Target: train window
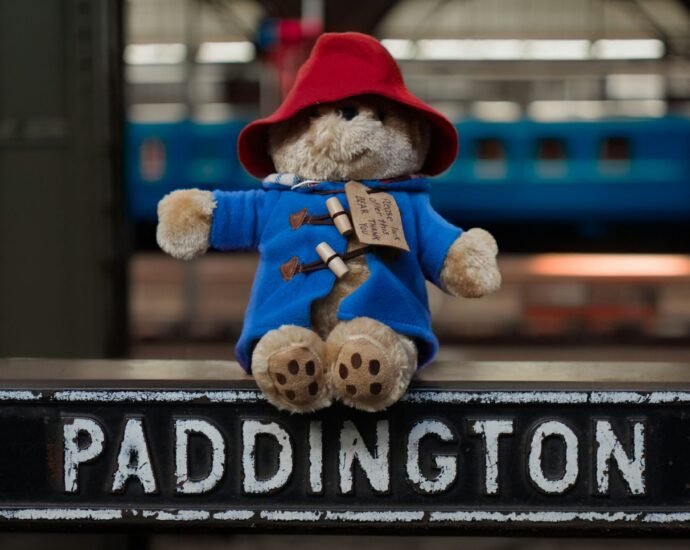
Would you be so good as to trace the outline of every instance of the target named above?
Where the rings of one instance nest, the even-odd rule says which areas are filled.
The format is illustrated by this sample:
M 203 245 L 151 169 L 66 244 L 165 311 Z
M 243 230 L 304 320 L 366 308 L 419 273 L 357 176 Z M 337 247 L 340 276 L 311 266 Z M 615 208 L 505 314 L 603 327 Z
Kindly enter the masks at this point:
M 477 141 L 476 159 L 480 161 L 501 161 L 505 160 L 505 150 L 501 141 L 495 138 L 482 138 Z
M 623 161 L 628 161 L 630 158 L 630 144 L 629 139 L 622 137 L 612 137 L 606 138 L 602 141 L 600 152 L 600 157 L 602 160 Z
M 545 138 L 538 141 L 537 156 L 538 160 L 551 161 L 564 161 L 566 158 L 566 148 L 564 143 L 562 140 L 555 138 Z
M 507 172 L 506 161 L 506 153 L 504 144 L 498 138 L 481 138 L 476 141 L 475 160 L 475 173 L 476 177 L 486 179 L 497 179 L 504 178 Z
M 536 152 L 536 170 L 539 177 L 546 178 L 557 178 L 562 177 L 566 174 L 567 168 L 566 159 L 567 161 L 567 150 L 564 141 L 558 138 L 549 137 L 538 140 Z
M 600 169 L 604 172 L 618 174 L 627 172 L 629 168 L 631 157 L 631 152 L 630 139 L 623 137 L 609 137 L 602 140 L 599 151 Z

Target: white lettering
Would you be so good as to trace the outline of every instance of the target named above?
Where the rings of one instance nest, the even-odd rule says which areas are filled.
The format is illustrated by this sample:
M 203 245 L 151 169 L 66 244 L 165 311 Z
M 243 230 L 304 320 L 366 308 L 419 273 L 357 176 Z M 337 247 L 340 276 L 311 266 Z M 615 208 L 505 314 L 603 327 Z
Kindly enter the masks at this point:
M 64 472 L 64 492 L 73 493 L 78 492 L 78 479 L 79 465 L 93 460 L 103 452 L 105 444 L 105 436 L 104 431 L 100 424 L 91 418 L 75 418 L 65 418 L 63 428 Z M 86 446 L 82 448 L 79 444 L 79 434 L 87 434 L 90 440 Z
M 485 464 L 484 477 L 484 490 L 487 495 L 496 495 L 499 491 L 499 437 L 502 435 L 511 435 L 514 431 L 514 424 L 513 420 L 478 420 L 470 423 L 470 429 L 474 434 L 483 435 Z
M 595 424 L 596 456 L 596 475 L 597 493 L 602 494 L 609 494 L 610 472 L 611 459 L 615 460 L 619 470 L 630 491 L 634 495 L 644 495 L 646 491 L 645 482 L 645 428 L 643 422 L 636 422 L 632 423 L 633 431 L 633 440 L 632 459 L 626 452 L 613 430 L 611 423 L 605 420 L 597 420 Z
M 176 489 L 178 493 L 187 494 L 198 494 L 205 493 L 211 490 L 219 483 L 223 476 L 225 467 L 225 442 L 219 430 L 208 421 L 195 419 L 176 419 L 175 424 L 175 465 Z M 211 444 L 211 467 L 207 476 L 198 480 L 191 480 L 189 474 L 189 460 L 188 456 L 189 446 L 189 436 L 193 433 L 203 435 Z
M 124 492 L 127 481 L 131 478 L 137 479 L 141 484 L 145 494 L 157 493 L 157 485 L 152 466 L 148 445 L 144 431 L 142 419 L 136 418 L 131 418 L 126 423 L 117 459 L 117 468 L 113 475 L 112 493 Z
M 293 449 L 288 432 L 275 422 L 263 422 L 255 420 L 244 420 L 242 424 L 242 457 L 243 479 L 243 489 L 245 493 L 252 494 L 270 493 L 281 488 L 288 482 L 293 470 Z M 278 466 L 276 471 L 271 477 L 264 479 L 259 479 L 256 470 L 256 455 L 257 437 L 261 434 L 272 436 L 277 442 L 280 448 L 278 459 Z
M 345 421 L 341 430 L 340 437 L 339 465 L 340 483 L 340 490 L 342 494 L 350 494 L 353 490 L 353 466 L 355 459 L 359 462 L 372 488 L 377 492 L 383 493 L 388 492 L 390 483 L 389 448 L 389 422 L 381 419 L 376 426 L 376 445 L 374 456 L 369 452 L 358 430 L 351 421 Z
M 579 474 L 578 457 L 578 441 L 576 436 L 570 428 L 561 422 L 552 420 L 543 423 L 534 430 L 530 444 L 528 463 L 529 476 L 536 486 L 545 492 L 551 494 L 561 494 L 574 485 Z M 565 447 L 565 461 L 563 475 L 558 479 L 548 479 L 543 472 L 542 457 L 544 439 L 557 435 L 562 440 Z
M 318 494 L 322 492 L 323 488 L 322 480 L 323 472 L 323 445 L 322 422 L 318 421 L 310 422 L 309 433 L 309 484 L 311 493 Z
M 409 433 L 407 448 L 407 476 L 412 483 L 420 492 L 430 494 L 439 493 L 448 489 L 457 478 L 457 455 L 436 455 L 433 459 L 434 467 L 441 472 L 433 479 L 426 478 L 421 471 L 419 460 L 419 446 L 422 439 L 427 436 L 433 435 L 445 442 L 453 442 L 454 438 L 452 431 L 445 423 L 435 420 L 424 420 L 415 424 Z

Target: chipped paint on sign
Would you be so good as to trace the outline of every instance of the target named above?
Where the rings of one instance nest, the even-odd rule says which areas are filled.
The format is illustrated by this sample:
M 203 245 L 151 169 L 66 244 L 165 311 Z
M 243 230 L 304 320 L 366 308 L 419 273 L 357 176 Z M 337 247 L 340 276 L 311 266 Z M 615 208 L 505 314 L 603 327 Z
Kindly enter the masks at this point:
M 452 431 L 445 423 L 435 420 L 423 420 L 415 424 L 410 431 L 408 438 L 406 467 L 408 479 L 419 492 L 430 494 L 443 492 L 453 484 L 457 477 L 457 463 L 458 459 L 456 454 L 444 455 L 435 455 L 433 459 L 434 468 L 439 471 L 438 475 L 431 480 L 421 472 L 419 447 L 422 439 L 428 436 L 435 436 L 444 442 L 453 442 L 455 438 Z
M 238 522 L 253 521 L 257 516 L 268 523 L 311 523 L 318 521 L 341 523 L 442 523 L 447 524 L 496 523 L 515 523 L 548 524 L 581 522 L 586 523 L 629 523 L 640 522 L 646 524 L 690 524 L 690 512 L 656 512 L 610 511 L 605 512 L 537 510 L 514 512 L 483 510 L 410 511 L 405 509 L 395 510 L 344 511 L 322 510 L 287 510 L 283 511 L 265 510 L 230 509 L 216 512 L 194 509 L 169 510 L 165 509 L 63 508 L 0 508 L 0 520 L 19 521 L 115 521 L 130 518 L 138 518 L 164 522 L 206 522 L 210 519 L 222 522 Z
M 56 401 L 75 402 L 109 402 L 113 403 L 134 402 L 150 402 L 183 403 L 199 401 L 205 401 L 211 403 L 252 403 L 266 401 L 260 392 L 252 390 L 209 390 L 205 391 L 185 390 L 140 390 L 136 391 L 128 390 L 66 390 L 53 392 L 52 398 Z
M 303 511 L 281 510 L 272 510 L 270 511 L 260 511 L 260 518 L 272 521 L 287 522 L 302 521 L 318 521 L 323 513 L 315 511 Z
M 472 523 L 479 522 L 507 522 L 554 523 L 581 521 L 589 522 L 598 521 L 608 522 L 635 521 L 640 518 L 641 513 L 611 512 L 568 512 L 547 510 L 547 511 L 512 512 L 490 511 L 468 511 L 434 512 L 430 513 L 429 522 L 436 522 Z
M 562 422 L 554 420 L 550 420 L 539 424 L 534 431 L 530 443 L 528 462 L 528 471 L 530 479 L 540 489 L 548 494 L 562 494 L 573 486 L 577 479 L 579 471 L 578 460 L 578 440 L 573 430 Z M 564 467 L 562 477 L 553 480 L 544 474 L 542 459 L 544 444 L 545 440 L 550 437 L 556 437 L 562 440 L 565 450 Z
M 513 434 L 514 421 L 510 419 L 508 420 L 478 420 L 470 423 L 470 428 L 473 434 L 482 435 L 482 439 L 484 447 L 485 466 L 484 471 L 484 490 L 487 495 L 494 495 L 499 493 L 499 437 L 502 435 L 509 435 Z
M 406 393 L 400 401 L 414 403 L 463 404 L 522 404 L 526 403 L 551 404 L 575 404 L 588 403 L 588 392 L 560 391 L 494 391 L 478 392 L 456 391 L 414 391 Z
M 352 522 L 365 522 L 369 523 L 380 522 L 386 523 L 391 522 L 402 522 L 404 523 L 423 520 L 426 512 L 420 511 L 394 510 L 371 510 L 369 511 L 327 511 L 325 515 L 325 519 L 333 521 Z
M 210 513 L 204 510 L 188 510 L 177 510 L 173 511 L 161 510 L 143 510 L 141 513 L 142 517 L 149 519 L 154 519 L 160 521 L 203 521 L 209 519 Z
M 323 489 L 323 437 L 322 422 L 318 421 L 311 421 L 309 428 L 309 484 L 310 492 L 314 494 L 320 494 Z
M 242 425 L 242 456 L 243 478 L 243 491 L 248 494 L 262 494 L 270 493 L 279 489 L 287 483 L 293 471 L 293 449 L 289 433 L 276 422 L 267 422 L 252 420 L 243 420 Z M 280 448 L 277 459 L 278 467 L 273 475 L 264 479 L 259 479 L 256 470 L 256 456 L 257 438 L 260 434 L 268 435 L 274 438 Z
M 609 494 L 610 469 L 611 461 L 615 460 L 618 470 L 625 481 L 632 495 L 645 495 L 645 471 L 646 467 L 645 452 L 645 428 L 643 422 L 638 421 L 632 423 L 633 442 L 632 459 L 626 452 L 621 442 L 616 435 L 610 422 L 606 420 L 595 420 L 596 457 L 596 475 L 597 493 L 602 494 Z
M 63 421 L 63 455 L 64 459 L 63 470 L 64 491 L 68 493 L 78 493 L 79 465 L 92 461 L 102 453 L 105 447 L 105 434 L 101 425 L 95 419 L 83 417 L 66 417 Z M 84 446 L 80 445 L 80 437 L 83 433 L 89 437 L 89 443 Z
M 154 474 L 147 439 L 144 432 L 143 420 L 139 418 L 129 418 L 126 423 L 117 459 L 117 468 L 113 475 L 112 493 L 124 492 L 127 481 L 131 479 L 137 480 L 142 486 L 145 494 L 153 494 L 157 492 L 157 484 Z
M 40 520 L 57 521 L 81 521 L 85 520 L 100 521 L 108 521 L 122 519 L 125 512 L 120 509 L 99 509 L 67 508 L 54 507 L 56 508 L 34 508 L 0 509 L 0 518 L 8 520 L 13 520 L 36 521 Z
M 223 510 L 225 511 L 217 512 L 213 513 L 213 519 L 217 520 L 226 521 L 244 521 L 252 519 L 255 515 L 255 512 L 250 510 Z
M 104 390 L 41 390 L 43 402 L 12 400 L 14 389 L 0 395 L 10 405 L 1 407 L 2 414 L 22 420 L 16 426 L 2 418 L 8 430 L 6 457 L 17 462 L 4 470 L 18 475 L 0 478 L 0 522 L 120 523 L 125 525 L 162 523 L 252 527 L 301 525 L 310 529 L 323 525 L 449 530 L 455 526 L 482 528 L 492 524 L 522 524 L 521 529 L 560 524 L 563 530 L 575 526 L 610 530 L 627 523 L 626 529 L 690 529 L 690 511 L 684 491 L 687 477 L 681 443 L 690 430 L 684 403 L 690 392 L 600 391 L 474 391 L 412 390 L 404 402 L 374 416 L 336 406 L 311 416 L 287 415 L 247 390 L 116 390 L 124 402 L 104 399 Z M 38 480 L 34 487 L 20 468 L 24 464 Z M 32 438 L 43 439 L 44 445 L 33 445 Z
M 208 421 L 199 419 L 176 419 L 175 424 L 175 465 L 176 489 L 178 493 L 187 494 L 200 494 L 209 492 L 219 483 L 223 476 L 225 468 L 225 441 L 220 431 Z M 211 467 L 207 476 L 202 479 L 192 480 L 189 475 L 189 459 L 188 455 L 189 445 L 189 436 L 193 433 L 202 435 L 211 443 Z
M 43 399 L 43 395 L 42 392 L 29 391 L 25 390 L 0 390 L 0 402 L 5 401 L 35 401 Z
M 373 490 L 379 493 L 388 493 L 390 486 L 389 442 L 390 436 L 389 423 L 386 419 L 376 422 L 376 445 L 373 453 L 368 450 L 357 427 L 350 421 L 344 421 L 340 434 L 339 464 L 340 482 L 340 493 L 349 494 L 353 492 L 353 462 L 358 461 Z
M 402 403 L 431 404 L 588 404 L 690 404 L 690 391 L 660 391 L 638 392 L 612 390 L 602 391 L 574 391 L 570 390 L 554 391 L 468 391 L 462 390 L 444 391 L 411 389 L 400 399 Z M 0 390 L 0 402 L 17 401 L 75 402 L 136 403 L 181 403 L 202 402 L 226 404 L 239 403 L 265 403 L 267 399 L 257 390 L 66 390 L 41 392 L 22 390 Z

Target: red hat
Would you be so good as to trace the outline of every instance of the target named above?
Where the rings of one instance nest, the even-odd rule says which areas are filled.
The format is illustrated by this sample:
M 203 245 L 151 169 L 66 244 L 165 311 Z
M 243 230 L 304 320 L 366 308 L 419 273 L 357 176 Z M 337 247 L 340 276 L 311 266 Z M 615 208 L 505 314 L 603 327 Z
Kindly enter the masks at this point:
M 279 108 L 270 116 L 250 123 L 241 132 L 238 143 L 239 159 L 247 171 L 257 177 L 264 177 L 276 170 L 268 152 L 268 130 L 271 124 L 287 120 L 303 109 L 321 103 L 327 103 L 358 95 L 369 94 L 379 95 L 415 109 L 426 117 L 431 126 L 431 139 L 430 148 L 422 172 L 429 175 L 439 174 L 449 167 L 457 156 L 458 140 L 456 129 L 448 119 L 413 95 L 406 88 L 399 68 L 392 56 L 375 38 L 359 33 L 325 33 L 318 39 L 308 59 L 299 71 L 294 85 Z

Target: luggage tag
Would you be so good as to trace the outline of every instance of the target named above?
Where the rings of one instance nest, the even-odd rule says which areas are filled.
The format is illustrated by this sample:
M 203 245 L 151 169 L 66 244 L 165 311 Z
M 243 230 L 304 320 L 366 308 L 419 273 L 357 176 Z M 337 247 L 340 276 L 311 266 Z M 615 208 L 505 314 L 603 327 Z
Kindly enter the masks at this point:
M 350 208 L 350 212 L 354 228 L 359 241 L 365 244 L 391 247 L 409 252 L 409 247 L 406 241 L 399 208 L 393 196 L 384 192 L 369 193 L 369 188 L 357 181 L 351 181 L 346 184 L 345 189 Z

